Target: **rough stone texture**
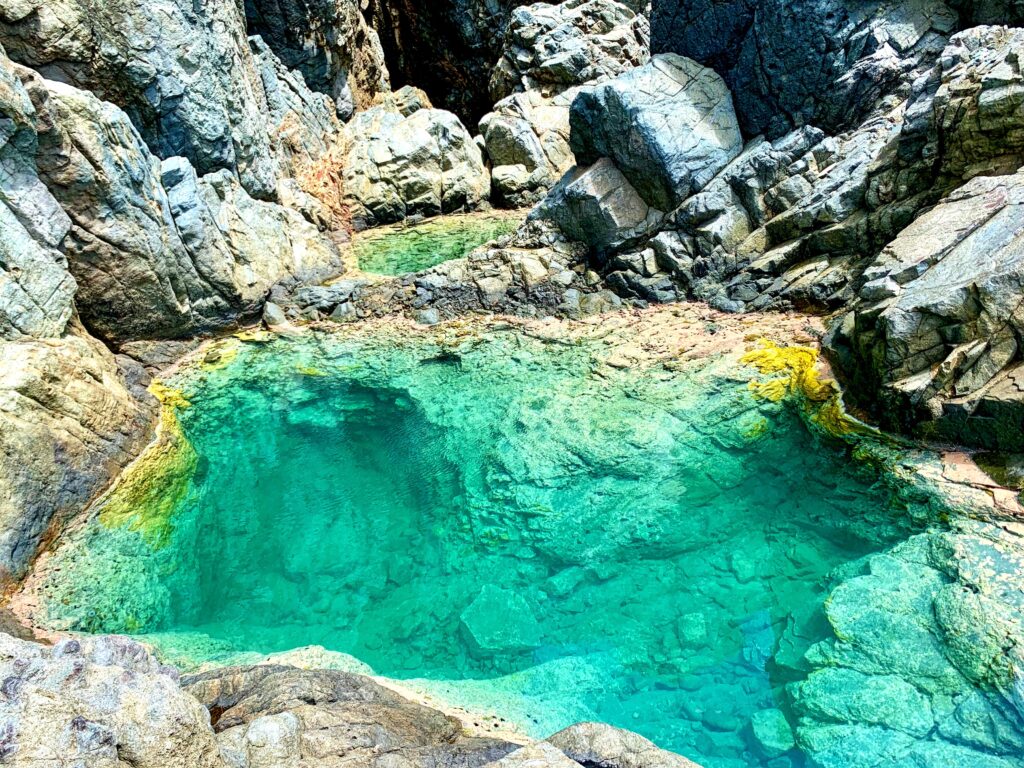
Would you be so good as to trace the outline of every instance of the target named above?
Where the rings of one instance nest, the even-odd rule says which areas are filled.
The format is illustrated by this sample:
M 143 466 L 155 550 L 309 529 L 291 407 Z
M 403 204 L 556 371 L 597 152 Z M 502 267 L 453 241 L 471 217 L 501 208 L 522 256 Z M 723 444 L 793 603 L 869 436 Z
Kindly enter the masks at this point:
M 0 342 L 0 484 L 0 581 L 23 575 L 44 536 L 57 533 L 64 523 L 100 493 L 136 455 L 146 440 L 156 401 L 130 387 L 120 364 L 108 350 L 73 324 L 67 335 L 59 339 Z
M 124 108 L 154 154 L 162 158 L 185 155 L 202 174 L 225 168 L 237 173 L 247 191 L 257 198 L 273 198 L 278 170 L 265 120 L 266 102 L 249 48 L 240 4 L 229 2 L 196 4 L 188 0 L 158 0 L 141 4 L 124 0 L 18 0 L 0 9 L 0 40 L 13 60 L 37 69 L 44 77 L 92 91 L 100 98 Z
M 459 721 L 438 711 L 411 702 L 365 677 L 338 671 L 298 669 L 273 665 L 242 668 L 230 668 L 183 679 L 183 687 L 214 713 L 213 722 L 222 749 L 230 765 L 242 768 L 261 768 L 286 764 L 330 767 L 353 764 L 376 766 L 458 765 L 469 768 L 495 761 L 516 747 L 500 740 L 464 736 Z
M 521 207 L 539 201 L 575 163 L 569 144 L 569 110 L 578 89 L 571 89 L 549 98 L 534 90 L 509 96 L 496 104 L 493 111 L 481 119 L 480 128 L 486 154 L 491 164 L 493 201 L 497 204 L 509 207 Z
M 384 279 L 347 279 L 334 282 L 327 286 L 304 287 L 294 291 L 279 291 L 274 298 L 292 320 L 315 320 L 328 318 L 336 322 L 349 322 L 356 319 L 405 314 L 424 324 L 432 324 L 471 313 L 484 312 L 534 317 L 547 315 L 578 316 L 613 309 L 624 304 L 620 298 L 600 285 L 600 277 L 586 269 L 583 247 L 578 243 L 570 243 L 548 224 L 532 220 L 516 233 L 475 251 L 465 258 L 448 261 L 416 274 Z
M 434 109 L 419 109 L 406 116 L 386 106 L 378 106 L 356 116 L 347 127 L 350 139 L 344 170 L 345 186 L 357 227 L 394 222 L 416 214 L 431 215 L 478 209 L 486 202 L 490 191 L 490 178 L 483 162 L 481 150 L 467 130 L 452 113 Z
M 105 338 L 174 337 L 233 324 L 242 316 L 258 312 L 264 297 L 276 282 L 301 277 L 321 278 L 340 271 L 340 258 L 333 244 L 295 211 L 250 198 L 227 169 L 198 181 L 186 159 L 176 157 L 161 164 L 150 152 L 124 112 L 86 92 L 61 83 L 44 81 L 24 69 L 20 70 L 36 108 L 39 139 L 36 157 L 40 176 L 71 219 L 71 229 L 61 245 L 78 283 L 77 306 L 87 327 Z
M 614 77 L 646 62 L 649 57 L 649 25 L 645 16 L 614 0 L 568 0 L 557 4 L 539 3 L 517 8 L 511 14 L 500 59 L 494 68 L 490 82 L 490 94 L 495 103 L 516 92 L 539 91 L 548 97 L 574 86 Z
M 394 86 L 415 85 L 421 87 L 438 107 L 455 112 L 466 125 L 476 125 L 484 114 L 490 112 L 494 101 L 490 98 L 487 86 L 492 69 L 500 56 L 506 27 L 513 7 L 528 4 L 529 0 L 439 0 L 427 3 L 420 0 L 367 0 L 365 13 L 379 34 Z
M 569 238 L 586 244 L 600 254 L 621 248 L 652 234 L 663 218 L 663 213 L 649 205 L 610 158 L 602 158 L 589 167 L 576 167 L 562 179 L 530 217 L 551 221 Z
M 0 711 L 4 721 L 4 762 L 13 767 L 73 765 L 85 768 L 111 768 L 129 765 L 139 768 L 226 768 L 209 725 L 209 713 L 193 698 L 179 689 L 176 671 L 162 666 L 139 644 L 124 637 L 103 637 L 66 640 L 51 648 L 0 634 L 0 674 L 6 680 Z
M 298 70 L 309 88 L 330 97 L 340 118 L 348 120 L 355 110 L 369 107 L 377 94 L 390 91 L 389 78 L 377 32 L 363 18 L 358 0 L 245 0 L 245 12 L 250 33 L 261 37 L 288 69 Z
M 885 94 L 905 94 L 912 77 L 929 68 L 960 21 L 958 10 L 940 0 L 769 0 L 669 0 L 654 3 L 652 17 L 652 52 L 674 52 L 694 59 L 722 74 L 732 91 L 743 130 L 750 138 L 766 132 L 773 139 L 796 127 L 811 124 L 831 132 L 848 129 L 871 111 Z M 981 5 L 965 2 L 962 6 Z
M 1024 52 L 1024 30 L 1001 27 L 977 27 L 954 36 L 931 71 L 914 84 L 899 145 L 899 159 L 912 170 L 923 166 L 931 175 L 922 179 L 901 179 L 901 186 L 912 184 L 947 189 L 975 176 L 1013 173 L 1024 163 L 1024 124 L 1021 119 L 1024 102 L 1024 78 L 1019 63 Z
M 1024 332 L 1024 244 L 1019 227 L 1024 209 L 1024 174 L 977 178 L 955 192 L 904 230 L 865 271 L 859 306 L 848 317 L 837 323 L 832 343 L 845 370 L 855 380 L 854 394 L 873 403 L 890 427 L 925 430 L 927 434 L 1010 450 L 1024 450 L 1024 393 L 1017 382 L 1020 359 L 1019 340 Z
M 67 268 L 67 260 L 58 248 L 70 227 L 69 219 L 38 177 L 35 160 L 37 147 L 34 106 L 4 52 L 0 47 L 0 339 L 60 336 L 73 312 L 72 301 L 77 287 Z
M 547 742 L 578 763 L 593 768 L 699 768 L 696 764 L 680 756 L 658 748 L 654 743 L 635 733 L 601 723 L 579 723 L 548 737 Z
M 573 103 L 570 116 L 571 132 L 570 143 L 578 164 L 589 165 L 604 157 L 611 158 L 647 203 L 663 211 L 672 210 L 692 193 L 700 190 L 742 150 L 742 141 L 730 95 L 722 80 L 713 71 L 685 58 L 673 55 L 656 56 L 650 63 L 608 82 L 583 90 Z

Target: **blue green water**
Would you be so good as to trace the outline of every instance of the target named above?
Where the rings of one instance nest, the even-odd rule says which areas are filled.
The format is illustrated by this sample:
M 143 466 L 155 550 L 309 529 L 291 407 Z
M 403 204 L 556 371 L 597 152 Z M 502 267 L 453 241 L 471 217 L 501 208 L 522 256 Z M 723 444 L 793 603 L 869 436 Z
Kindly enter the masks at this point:
M 833 636 L 822 605 L 836 581 L 865 571 L 864 558 L 906 540 L 918 529 L 870 469 L 851 460 L 847 449 L 812 435 L 791 403 L 759 400 L 747 385 L 754 373 L 734 360 L 621 369 L 604 364 L 601 342 L 552 344 L 509 330 L 442 340 L 351 332 L 245 345 L 219 369 L 187 372 L 174 381 L 193 405 L 178 412 L 181 428 L 198 456 L 186 495 L 176 503 L 169 540 L 156 544 L 138 531 L 94 523 L 56 555 L 63 568 L 48 587 L 52 621 L 83 630 L 147 634 L 179 653 L 199 636 L 195 654 L 237 650 L 280 651 L 313 644 L 352 654 L 386 677 L 427 679 L 422 686 L 464 703 L 495 706 L 541 736 L 584 718 L 626 726 L 710 768 L 800 768 L 807 752 L 793 746 L 791 729 L 800 719 L 786 686 L 808 676 L 807 649 Z
M 401 225 L 368 231 L 355 236 L 353 247 L 359 268 L 365 272 L 394 276 L 418 272 L 446 261 L 463 257 L 479 246 L 513 232 L 522 221 L 522 216 L 504 211 L 438 218 L 413 225 Z

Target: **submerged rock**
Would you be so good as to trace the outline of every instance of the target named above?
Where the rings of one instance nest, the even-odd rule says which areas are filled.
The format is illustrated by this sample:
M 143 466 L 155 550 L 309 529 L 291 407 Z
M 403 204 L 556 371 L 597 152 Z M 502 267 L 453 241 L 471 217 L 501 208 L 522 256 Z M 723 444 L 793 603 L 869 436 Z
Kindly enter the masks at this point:
M 529 604 L 518 592 L 486 584 L 472 603 L 462 612 L 460 619 L 463 635 L 471 647 L 473 653 L 483 655 L 524 652 L 540 645 L 540 628 Z

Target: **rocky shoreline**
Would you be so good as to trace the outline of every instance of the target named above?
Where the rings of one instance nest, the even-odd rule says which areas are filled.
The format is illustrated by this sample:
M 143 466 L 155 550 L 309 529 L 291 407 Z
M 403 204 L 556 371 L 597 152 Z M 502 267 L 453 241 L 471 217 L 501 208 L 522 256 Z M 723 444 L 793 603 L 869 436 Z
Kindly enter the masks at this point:
M 758 725 L 768 752 L 796 738 L 823 768 L 845 768 L 852 751 L 866 764 L 1017 766 L 1022 728 L 1019 492 L 987 478 L 974 460 L 1018 484 L 1024 429 L 1024 244 L 1019 221 L 1024 184 L 1024 7 L 1015 0 L 653 0 L 565 0 L 561 3 L 449 0 L 422 9 L 401 0 L 201 4 L 172 0 L 136 7 L 93 0 L 20 0 L 0 10 L 0 584 L 30 625 L 32 581 L 97 501 L 148 450 L 171 393 L 150 385 L 179 361 L 216 363 L 242 337 L 391 326 L 396 335 L 486 332 L 502 324 L 561 341 L 603 329 L 619 339 L 606 364 L 627 367 L 680 352 L 680 361 L 745 350 L 756 336 L 798 342 L 826 355 L 857 427 L 818 374 L 767 353 L 761 373 L 821 395 L 814 428 L 857 432 L 864 423 L 947 450 L 939 456 L 910 444 L 901 455 L 863 450 L 915 516 L 945 520 L 944 530 L 923 532 L 833 585 L 827 616 L 836 636 L 799 663 L 803 677 L 791 693 L 799 722 L 795 738 L 771 715 Z M 0 762 L 55 765 L 71 754 L 89 766 L 246 766 L 344 764 L 686 766 L 633 734 L 591 725 L 525 746 L 465 730 L 454 720 L 349 673 L 249 666 L 180 679 L 139 645 L 121 638 L 65 638 L 49 648 L 0 633 Z M 492 208 L 534 207 L 517 231 L 455 260 L 393 278 L 354 270 L 354 230 Z M 130 519 L 142 502 L 131 495 L 122 510 Z M 872 712 L 879 697 L 900 705 Z

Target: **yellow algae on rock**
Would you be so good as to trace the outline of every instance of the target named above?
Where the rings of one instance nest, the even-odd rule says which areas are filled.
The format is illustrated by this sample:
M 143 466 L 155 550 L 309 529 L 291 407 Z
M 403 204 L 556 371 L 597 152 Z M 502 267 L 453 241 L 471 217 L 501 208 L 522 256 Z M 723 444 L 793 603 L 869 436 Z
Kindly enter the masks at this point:
M 99 522 L 109 528 L 124 527 L 140 533 L 151 546 L 158 548 L 168 545 L 173 528 L 172 519 L 179 502 L 186 494 L 197 463 L 196 452 L 184 434 L 177 417 L 178 410 L 190 407 L 190 403 L 182 392 L 157 382 L 150 386 L 151 392 L 162 404 L 156 437 L 137 460 L 129 466 L 108 494 L 100 503 Z
M 779 402 L 788 397 L 798 397 L 804 402 L 810 421 L 827 434 L 838 437 L 854 434 L 878 436 L 878 431 L 849 415 L 845 410 L 838 385 L 832 379 L 823 379 L 818 368 L 819 350 L 805 346 L 781 346 L 767 339 L 760 339 L 758 348 L 748 351 L 740 361 L 753 367 L 766 378 L 751 381 L 748 386 L 755 396 L 773 402 Z
M 234 334 L 234 337 L 244 342 L 261 343 L 267 343 L 273 340 L 275 336 L 272 332 L 259 329 L 248 329 Z

